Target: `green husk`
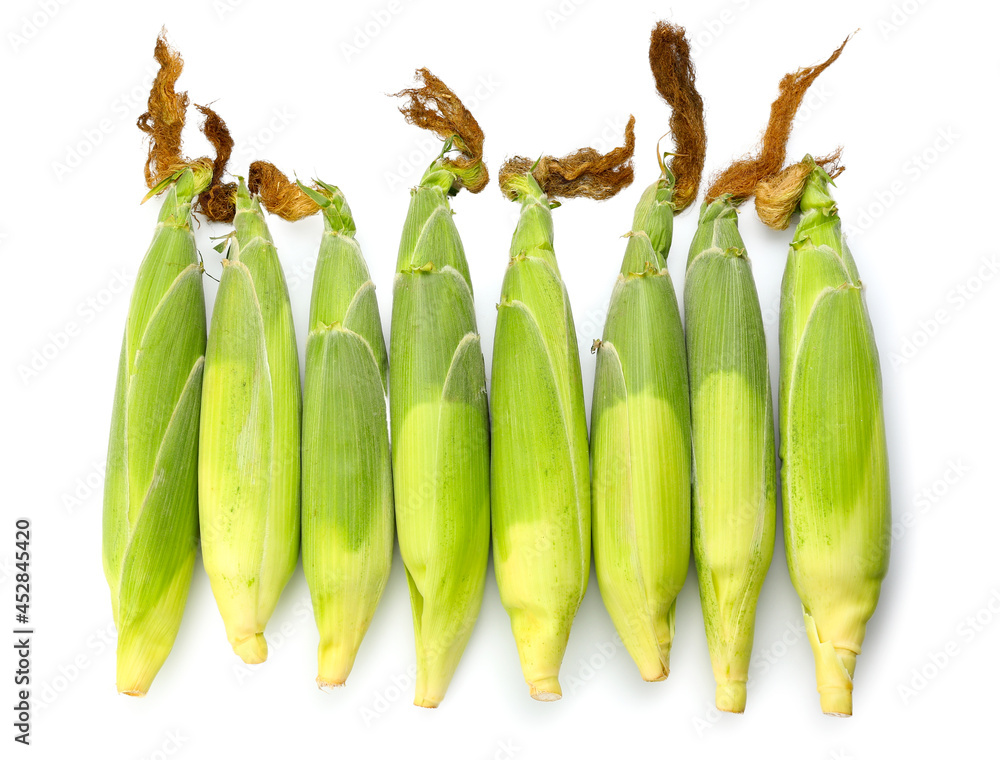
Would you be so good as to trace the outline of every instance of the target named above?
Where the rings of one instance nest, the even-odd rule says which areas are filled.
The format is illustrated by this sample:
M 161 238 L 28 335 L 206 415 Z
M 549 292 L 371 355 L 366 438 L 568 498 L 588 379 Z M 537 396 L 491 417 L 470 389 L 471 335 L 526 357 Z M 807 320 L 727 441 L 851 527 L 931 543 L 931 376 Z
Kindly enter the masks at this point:
M 268 654 L 263 631 L 297 562 L 300 526 L 300 396 L 298 359 L 287 286 L 259 202 L 240 179 L 236 198 L 235 231 L 231 236 L 211 323 L 206 354 L 201 423 L 199 467 L 199 500 L 204 564 L 233 650 L 247 663 L 263 662 Z
M 343 194 L 335 187 L 317 181 L 317 190 L 299 187 L 320 206 L 326 223 L 315 270 L 306 357 L 302 437 L 302 561 L 320 634 L 317 684 L 324 689 L 344 685 L 385 587 L 391 566 L 394 530 L 391 463 L 386 413 L 387 359 L 375 291 L 355 233 L 354 220 Z
M 781 367 L 780 412 L 784 531 L 789 574 L 803 604 L 806 629 L 815 656 L 817 684 L 824 713 L 851 715 L 854 667 L 888 567 L 891 523 L 888 462 L 883 412 L 880 363 L 858 271 L 843 235 L 827 172 L 807 156 L 803 163 L 808 170 L 798 206 L 802 215 L 793 235 L 782 285 L 780 340 Z
M 490 434 L 484 362 L 477 330 L 469 269 L 447 197 L 463 186 L 462 173 L 446 156 L 453 143 L 448 139 L 441 157 L 430 166 L 412 193 L 400 244 L 395 278 L 390 343 L 390 396 L 397 534 L 409 588 L 414 625 L 417 669 L 415 705 L 435 708 L 444 697 L 475 624 L 484 591 L 490 528 Z
M 120 358 L 108 454 L 103 517 L 103 562 L 118 632 L 116 686 L 121 693 L 144 696 L 171 649 L 177 634 L 190 585 L 198 538 L 197 491 L 198 425 L 206 340 L 205 304 L 201 281 L 202 271 L 191 227 L 193 201 L 211 180 L 211 165 L 193 164 L 174 173 L 153 189 L 166 192 L 153 240 L 135 278 Z
M 512 177 L 508 186 L 522 206 L 510 249 L 510 262 L 504 278 L 498 312 L 492 374 L 493 443 L 492 473 L 494 564 L 502 602 L 510 617 L 524 676 L 534 698 L 547 701 L 561 697 L 558 674 L 573 619 L 585 593 L 589 574 L 591 516 L 587 431 L 577 339 L 569 299 L 555 259 L 550 201 L 531 173 Z
M 658 155 L 660 177 L 644 191 L 636 207 L 623 262 L 612 293 L 602 339 L 594 343 L 597 360 L 592 414 L 593 524 L 595 564 L 602 597 L 621 639 L 647 682 L 668 677 L 677 596 L 686 579 L 690 553 L 691 501 L 691 420 L 684 333 L 674 288 L 666 264 L 672 239 L 674 215 L 686 209 L 698 194 L 706 148 L 703 103 L 697 90 L 690 46 L 683 28 L 661 20 L 650 34 L 649 61 L 658 94 L 671 109 L 670 130 L 676 153 Z
M 675 600 L 686 578 L 690 549 L 691 445 L 688 381 L 683 331 L 674 288 L 665 264 L 672 236 L 674 176 L 661 162 L 662 176 L 645 190 L 637 206 L 621 269 L 613 291 L 603 335 L 596 348 L 597 360 L 592 417 L 593 529 L 595 563 L 602 597 L 619 634 L 646 681 L 662 680 L 669 674 L 669 654 L 674 632 Z
M 685 288 L 685 308 L 694 451 L 693 541 L 704 620 L 715 679 L 718 710 L 744 712 L 757 602 L 773 554 L 776 487 L 772 406 L 763 320 L 751 267 L 738 227 L 736 206 L 728 195 L 702 205 L 698 228 L 690 248 Z

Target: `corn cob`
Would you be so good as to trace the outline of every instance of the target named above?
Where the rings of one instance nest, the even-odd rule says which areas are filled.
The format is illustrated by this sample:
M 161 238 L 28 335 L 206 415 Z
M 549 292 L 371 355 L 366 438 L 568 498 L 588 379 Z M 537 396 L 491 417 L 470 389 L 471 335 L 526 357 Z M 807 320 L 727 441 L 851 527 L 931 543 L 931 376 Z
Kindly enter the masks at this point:
M 191 227 L 193 201 L 211 180 L 211 164 L 197 164 L 178 171 L 153 188 L 153 193 L 167 190 L 154 238 L 136 276 L 121 353 L 109 445 L 103 520 L 103 564 L 111 593 L 113 613 L 118 634 L 116 682 L 120 693 L 143 696 L 172 648 L 179 627 L 190 584 L 198 540 L 197 489 L 198 426 L 206 337 L 205 303 L 201 282 L 202 271 Z
M 390 340 L 390 390 L 393 467 L 398 540 L 409 588 L 414 625 L 417 666 L 415 705 L 435 708 L 443 698 L 472 631 L 482 600 L 489 547 L 489 425 L 484 362 L 477 330 L 471 281 L 464 251 L 447 198 L 463 187 L 478 193 L 489 179 L 481 159 L 483 136 L 475 120 L 446 85 L 424 69 L 419 71 L 424 87 L 399 93 L 411 99 L 401 110 L 410 122 L 433 130 L 446 140 L 442 155 L 430 165 L 411 196 L 397 259 Z M 461 154 L 450 158 L 453 147 Z
M 589 575 L 591 539 L 590 481 L 587 429 L 578 345 L 569 298 L 554 254 L 551 203 L 537 176 L 564 195 L 609 197 L 632 181 L 633 118 L 627 126 L 627 145 L 603 157 L 588 149 L 562 159 L 543 159 L 534 166 L 522 158 L 511 159 L 501 172 L 501 186 L 506 195 L 522 204 L 499 302 L 493 361 L 493 448 L 492 471 L 494 563 L 501 600 L 510 617 L 524 677 L 533 698 L 548 702 L 562 697 L 558 676 L 573 619 L 585 593 Z
M 716 708 L 739 713 L 745 708 L 757 600 L 772 558 L 775 529 L 775 471 L 773 417 L 763 321 L 750 263 L 738 227 L 736 207 L 729 195 L 704 204 L 688 259 L 685 290 L 685 311 L 693 429 L 694 477 L 693 539 L 703 613 L 716 684 Z
M 758 192 L 758 209 L 771 226 L 787 226 L 789 211 L 769 216 L 765 206 L 797 204 L 802 215 L 793 236 L 782 284 L 780 316 L 780 419 L 785 546 L 791 579 L 802 602 L 807 634 L 813 650 L 821 708 L 830 715 L 851 715 L 855 660 L 861 649 L 867 622 L 874 612 L 888 564 L 891 527 L 889 481 L 879 358 L 857 268 L 844 238 L 836 206 L 829 192 L 830 174 L 808 156 L 767 189 Z
M 670 121 L 678 156 L 669 168 L 660 160 L 661 177 L 644 191 L 636 209 L 620 273 L 614 286 L 602 339 L 595 343 L 597 359 L 592 416 L 593 514 L 594 557 L 601 595 L 622 640 L 646 681 L 662 680 L 669 674 L 669 654 L 674 632 L 675 601 L 686 577 L 690 553 L 691 462 L 690 413 L 684 335 L 673 285 L 665 264 L 671 241 L 674 214 L 681 211 L 696 197 L 705 150 L 702 104 L 694 85 L 694 73 L 683 29 L 660 22 L 651 35 L 650 60 L 660 94 L 674 110 Z M 674 168 L 682 173 L 675 182 Z
M 763 319 L 749 259 L 738 228 L 736 207 L 752 194 L 757 184 L 780 171 L 794 115 L 812 81 L 839 57 L 843 45 L 823 64 L 799 70 L 783 78 L 758 155 L 735 163 L 720 174 L 708 191 L 689 254 L 685 288 L 685 310 L 691 399 L 694 466 L 693 543 L 705 627 L 716 685 L 716 705 L 719 710 L 740 713 L 744 711 L 758 597 L 773 556 L 776 498 L 773 415 Z
M 391 466 L 386 412 L 387 358 L 374 287 L 355 235 L 355 223 L 343 194 L 337 188 L 318 181 L 316 190 L 300 185 L 302 191 L 322 208 L 325 226 L 315 271 L 306 355 L 302 437 L 302 546 L 303 564 L 320 635 L 317 684 L 324 689 L 344 684 L 385 587 L 391 564 L 394 533 Z
M 204 563 L 232 647 L 246 663 L 265 661 L 268 647 L 262 633 L 297 562 L 299 543 L 299 494 L 300 396 L 297 350 L 286 283 L 259 202 L 240 179 L 235 202 L 235 231 L 230 237 L 208 339 L 201 419 L 199 469 L 199 502 Z

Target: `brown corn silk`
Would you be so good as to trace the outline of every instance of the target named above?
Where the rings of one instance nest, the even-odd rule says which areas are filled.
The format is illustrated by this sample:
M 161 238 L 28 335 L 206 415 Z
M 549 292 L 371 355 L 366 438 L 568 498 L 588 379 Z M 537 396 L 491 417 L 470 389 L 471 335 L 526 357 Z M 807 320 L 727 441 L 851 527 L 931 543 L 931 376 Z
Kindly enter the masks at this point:
M 704 122 L 704 105 L 695 85 L 695 72 L 689 44 L 683 28 L 662 21 L 657 23 L 651 34 L 649 53 L 649 60 L 658 93 L 671 108 L 669 125 L 675 148 L 669 167 L 675 178 L 673 201 L 675 214 L 684 211 L 696 198 L 704 166 L 707 140 Z
M 432 131 L 444 140 L 451 140 L 451 145 L 459 154 L 450 153 L 442 159 L 444 164 L 454 170 L 458 184 L 455 190 L 463 187 L 472 193 L 478 193 L 487 185 L 489 178 L 488 171 L 482 159 L 483 154 L 484 134 L 478 123 L 459 98 L 437 77 L 425 68 L 417 69 L 417 76 L 423 83 L 421 87 L 404 89 L 393 95 L 408 99 L 399 109 L 409 124 Z
M 706 200 L 710 201 L 729 193 L 734 204 L 740 204 L 752 195 L 760 182 L 779 174 L 785 161 L 787 144 L 795 116 L 807 90 L 817 77 L 839 58 L 850 37 L 824 62 L 786 75 L 779 85 L 779 95 L 772 104 L 768 123 L 756 154 L 736 161 L 716 176 L 706 194 Z M 826 157 L 832 163 L 834 156 Z
M 587 197 L 598 200 L 611 198 L 630 184 L 634 178 L 633 157 L 635 145 L 634 127 L 635 119 L 631 115 L 625 129 L 625 143 L 603 155 L 593 148 L 586 147 L 562 157 L 543 156 L 536 161 L 518 156 L 508 159 L 501 167 L 499 178 L 501 188 L 509 197 L 513 198 L 510 181 L 514 177 L 530 173 L 549 197 Z

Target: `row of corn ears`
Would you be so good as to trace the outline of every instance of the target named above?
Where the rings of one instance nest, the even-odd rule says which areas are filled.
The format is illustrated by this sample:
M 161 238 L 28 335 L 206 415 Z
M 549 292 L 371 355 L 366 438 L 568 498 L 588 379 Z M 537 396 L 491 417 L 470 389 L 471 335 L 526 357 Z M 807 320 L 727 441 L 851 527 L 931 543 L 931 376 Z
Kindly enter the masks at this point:
M 521 209 L 498 307 L 490 405 L 468 265 L 447 198 L 462 186 L 461 172 L 442 153 L 413 190 L 398 255 L 388 360 L 374 290 L 345 197 L 335 186 L 301 186 L 325 218 L 312 293 L 303 398 L 287 287 L 260 204 L 241 180 L 211 327 L 207 331 L 201 267 L 191 226 L 193 202 L 211 183 L 211 167 L 188 165 L 160 184 L 165 194 L 154 239 L 136 277 L 122 349 L 112 423 L 104 515 L 104 561 L 118 634 L 117 685 L 122 694 L 144 695 L 174 644 L 200 542 L 205 567 L 234 652 L 252 664 L 267 658 L 263 632 L 301 553 L 320 637 L 317 682 L 324 689 L 344 684 L 386 584 L 396 532 L 410 590 L 417 654 L 416 705 L 440 704 L 473 628 L 482 600 L 491 533 L 497 582 L 533 698 L 559 699 L 558 674 L 573 619 L 586 590 L 592 544 L 602 597 L 622 640 L 647 681 L 668 676 L 676 596 L 685 581 L 692 543 L 720 710 L 743 712 L 757 601 L 774 550 L 776 483 L 771 395 L 761 312 L 732 198 L 705 202 L 690 251 L 684 294 L 686 336 L 666 261 L 671 244 L 675 179 L 668 166 L 640 197 L 598 353 L 589 447 L 574 319 L 553 250 L 552 202 L 530 171 L 511 183 Z M 889 494 L 878 358 L 857 271 L 842 235 L 826 172 L 813 163 L 797 196 L 800 214 L 782 286 L 780 420 L 785 544 L 791 577 L 802 602 L 824 712 L 850 715 L 854 664 L 886 570 Z

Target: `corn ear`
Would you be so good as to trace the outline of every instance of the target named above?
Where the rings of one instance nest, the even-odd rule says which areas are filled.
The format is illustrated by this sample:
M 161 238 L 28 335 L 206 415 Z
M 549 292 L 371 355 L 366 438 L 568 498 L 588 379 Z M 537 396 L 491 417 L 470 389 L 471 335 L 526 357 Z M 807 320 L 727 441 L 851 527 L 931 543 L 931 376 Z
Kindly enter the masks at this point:
M 412 192 L 397 259 L 390 340 L 390 395 L 397 534 L 405 567 L 413 614 L 417 664 L 415 705 L 435 708 L 443 698 L 472 632 L 482 601 L 489 548 L 490 462 L 489 418 L 484 363 L 476 323 L 471 282 L 463 247 L 447 199 L 456 180 L 453 169 L 438 159 Z
M 387 359 L 374 286 L 355 236 L 355 223 L 343 194 L 335 187 L 317 182 L 319 192 L 299 185 L 320 206 L 326 223 L 315 270 L 306 356 L 302 436 L 302 560 L 320 635 L 317 684 L 325 690 L 345 682 L 386 585 L 391 563 L 394 532 L 391 465 L 386 411 Z
M 534 698 L 548 702 L 562 696 L 558 675 L 573 620 L 585 593 L 589 574 L 591 526 L 588 441 L 578 346 L 569 299 L 554 255 L 550 202 L 535 179 L 528 173 L 511 181 L 522 206 L 510 250 L 510 261 L 503 281 L 495 338 L 492 377 L 493 445 L 492 474 L 494 563 L 502 603 L 509 614 L 523 673 Z
M 666 167 L 660 179 L 644 191 L 636 210 L 619 276 L 615 283 L 602 339 L 596 345 L 597 362 L 592 416 L 593 520 L 594 558 L 602 597 L 621 638 L 646 681 L 662 680 L 669 674 L 669 654 L 674 632 L 675 601 L 687 574 L 690 549 L 691 450 L 690 418 L 684 336 L 675 291 L 665 264 L 672 236 L 674 177 Z
M 144 696 L 175 642 L 189 588 L 198 541 L 197 490 L 198 427 L 206 337 L 205 304 L 201 281 L 202 271 L 191 227 L 191 203 L 211 179 L 211 166 L 182 169 L 153 190 L 167 189 L 153 241 L 137 273 L 120 358 L 108 455 L 103 517 L 103 565 L 111 593 L 113 613 L 118 634 L 116 682 L 120 693 Z
M 706 632 L 716 684 L 716 705 L 719 710 L 739 713 L 744 711 L 758 597 L 773 555 L 776 490 L 773 418 L 763 320 L 749 259 L 739 231 L 736 208 L 728 196 L 704 203 L 688 259 L 685 294 L 688 366 L 690 375 L 694 465 L 693 544 Z
M 259 203 L 241 179 L 236 196 L 235 232 L 231 237 L 212 318 L 206 354 L 199 453 L 199 496 L 203 560 L 232 648 L 247 663 L 260 663 L 268 654 L 263 631 L 296 564 L 299 549 L 300 395 L 297 349 L 286 282 Z
M 830 178 L 822 168 L 813 164 L 799 206 L 802 213 L 790 249 L 782 285 L 780 340 L 781 367 L 780 412 L 784 528 L 787 559 L 791 578 L 802 602 L 807 633 L 815 658 L 817 685 L 824 713 L 850 716 L 856 655 L 860 653 L 867 622 L 875 609 L 888 564 L 890 520 L 889 480 L 879 358 L 857 268 L 842 234 L 839 216 L 829 190 Z

